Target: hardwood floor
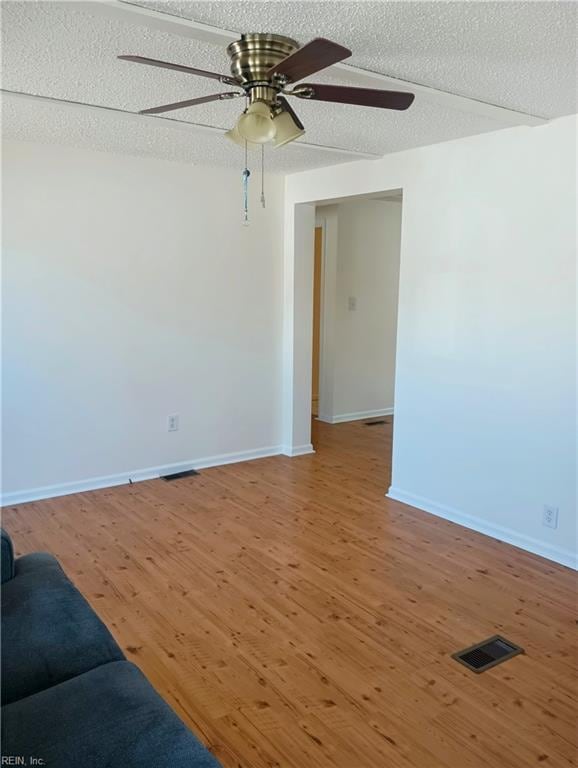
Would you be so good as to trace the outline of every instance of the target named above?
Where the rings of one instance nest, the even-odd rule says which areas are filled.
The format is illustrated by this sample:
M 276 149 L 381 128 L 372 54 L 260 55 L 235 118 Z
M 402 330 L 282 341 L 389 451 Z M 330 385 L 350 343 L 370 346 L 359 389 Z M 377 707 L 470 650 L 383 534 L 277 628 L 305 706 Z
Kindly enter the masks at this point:
M 19 553 L 43 549 L 53 552 L 136 664 L 227 768 L 526 768 L 533 765 L 570 766 L 577 765 L 576 578 L 575 572 L 383 497 L 389 483 L 391 425 L 366 427 L 362 422 L 330 426 L 316 422 L 313 431 L 318 454 L 291 459 L 278 457 L 202 471 L 199 476 L 171 482 L 158 480 L 23 505 L 4 510 L 4 524 L 13 536 Z M 525 648 L 527 653 L 481 675 L 474 675 L 450 658 L 451 653 L 499 632 Z

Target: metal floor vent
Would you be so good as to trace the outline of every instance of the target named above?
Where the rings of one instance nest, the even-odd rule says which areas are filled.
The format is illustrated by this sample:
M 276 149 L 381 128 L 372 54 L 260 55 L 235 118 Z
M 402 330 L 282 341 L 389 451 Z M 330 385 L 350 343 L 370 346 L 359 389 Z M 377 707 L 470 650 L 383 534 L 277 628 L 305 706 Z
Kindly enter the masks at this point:
M 520 647 L 500 636 L 496 635 L 484 641 L 452 655 L 452 657 L 472 671 L 479 673 L 483 672 L 519 654 L 524 653 L 524 650 Z
M 166 481 L 170 481 L 188 477 L 197 475 L 200 473 L 193 469 L 185 471 L 180 472 L 160 477 Z
M 366 426 L 370 426 L 381 425 L 389 423 L 387 420 L 383 419 L 384 420 L 378 420 L 366 422 L 365 423 Z

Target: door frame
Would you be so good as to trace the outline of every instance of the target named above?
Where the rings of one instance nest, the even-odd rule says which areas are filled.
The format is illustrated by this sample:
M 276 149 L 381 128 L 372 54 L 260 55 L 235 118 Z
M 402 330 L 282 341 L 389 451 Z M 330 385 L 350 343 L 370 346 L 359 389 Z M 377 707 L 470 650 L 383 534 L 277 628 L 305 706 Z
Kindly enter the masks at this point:
M 394 175 L 390 184 L 377 183 L 371 189 L 373 179 L 364 178 L 358 190 L 352 194 L 339 194 L 337 185 L 321 185 L 329 193 L 324 196 L 313 196 L 315 185 L 297 186 L 296 190 L 286 183 L 284 227 L 283 375 L 282 406 L 282 453 L 292 457 L 315 452 L 311 443 L 312 358 L 314 239 L 316 220 L 316 205 L 342 202 L 347 199 L 381 195 L 388 192 L 402 191 L 403 195 L 400 267 L 400 286 L 403 263 L 403 247 L 406 216 L 406 191 L 401 180 Z M 323 354 L 327 355 L 327 344 L 323 344 Z M 327 274 L 324 281 L 327 296 Z
M 317 243 L 316 236 L 317 230 L 321 230 L 320 241 L 320 252 L 319 256 L 320 260 L 319 271 L 319 305 L 318 336 L 317 340 L 318 350 L 318 371 L 317 414 L 313 414 L 313 385 L 314 381 L 313 370 L 313 355 L 315 346 L 315 262 L 314 266 L 313 324 L 312 355 L 312 417 L 318 418 L 322 396 L 321 378 L 323 369 L 322 349 L 323 345 L 324 293 L 325 234 L 325 222 L 316 215 L 315 228 L 315 237 L 314 260 L 316 255 L 316 247 Z

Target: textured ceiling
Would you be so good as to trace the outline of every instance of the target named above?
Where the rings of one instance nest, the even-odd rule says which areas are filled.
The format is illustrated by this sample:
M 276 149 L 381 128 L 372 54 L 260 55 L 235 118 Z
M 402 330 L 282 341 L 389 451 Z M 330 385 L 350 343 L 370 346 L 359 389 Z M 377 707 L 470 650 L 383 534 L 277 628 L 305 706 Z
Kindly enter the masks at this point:
M 540 115 L 555 116 L 576 111 L 575 29 L 576 7 L 574 3 L 507 2 L 503 3 L 310 2 L 139 2 L 142 6 L 237 31 L 274 31 L 290 35 L 302 42 L 321 34 L 351 47 L 355 54 L 349 61 L 356 66 Z M 229 67 L 224 48 L 127 23 L 75 3 L 2 2 L 3 88 L 130 111 L 219 91 L 220 85 L 193 76 L 117 61 L 119 53 L 139 54 L 226 73 Z M 86 111 L 8 98 L 3 113 L 3 132 L 7 137 L 56 142 L 195 163 L 239 166 L 241 152 L 218 134 L 203 132 L 191 125 L 190 131 L 151 117 L 136 118 L 130 124 L 114 113 Z M 503 127 L 492 119 L 441 106 L 419 98 L 406 114 L 328 104 L 298 101 L 294 104 L 307 128 L 306 143 L 378 155 Z M 310 149 L 296 143 L 268 153 L 271 170 L 287 172 L 356 159 L 354 155 Z M 182 121 L 224 128 L 232 126 L 241 108 L 236 100 L 195 107 L 168 115 Z M 344 73 L 330 70 L 314 77 L 320 81 L 355 83 Z
M 222 136 L 195 129 L 178 130 L 157 121 L 151 129 L 150 120 L 126 123 L 122 116 L 106 110 L 68 110 L 47 102 L 36 102 L 25 99 L 8 99 L 2 109 L 2 133 L 9 138 L 92 149 L 201 165 L 216 165 L 240 169 L 244 161 L 242 150 Z M 321 152 L 295 143 L 290 152 L 266 151 L 266 167 L 277 173 L 287 173 L 309 168 L 351 161 L 351 155 Z M 251 161 L 259 163 L 258 153 L 251 153 L 249 167 L 254 167 Z
M 577 5 L 573 2 L 520 2 L 505 0 L 494 2 L 276 2 L 189 2 L 178 0 L 159 2 L 139 0 L 140 5 L 234 31 L 274 31 L 292 36 L 302 43 L 316 36 L 328 37 L 350 48 L 354 54 L 346 62 L 361 68 L 408 80 L 506 107 L 549 117 L 576 112 L 576 35 Z

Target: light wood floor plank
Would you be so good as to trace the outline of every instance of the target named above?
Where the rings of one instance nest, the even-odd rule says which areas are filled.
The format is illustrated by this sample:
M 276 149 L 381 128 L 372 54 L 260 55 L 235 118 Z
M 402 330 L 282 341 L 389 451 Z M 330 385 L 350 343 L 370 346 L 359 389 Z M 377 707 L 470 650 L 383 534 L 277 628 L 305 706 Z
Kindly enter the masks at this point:
M 171 482 L 154 481 L 22 505 L 4 510 L 4 525 L 12 533 L 18 553 L 43 549 L 53 552 L 111 630 L 127 654 L 227 768 L 526 768 L 531 765 L 566 768 L 577 765 L 576 717 L 578 713 L 576 575 L 573 571 L 383 497 L 390 481 L 391 422 L 383 426 L 313 424 L 317 454 L 293 459 L 278 457 L 201 471 L 199 476 Z M 498 632 L 526 648 L 526 653 L 482 675 L 471 674 L 449 657 L 453 652 Z

